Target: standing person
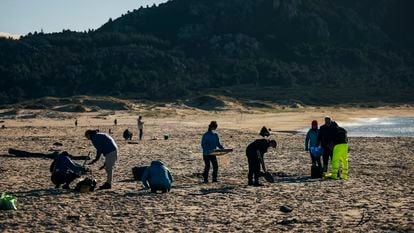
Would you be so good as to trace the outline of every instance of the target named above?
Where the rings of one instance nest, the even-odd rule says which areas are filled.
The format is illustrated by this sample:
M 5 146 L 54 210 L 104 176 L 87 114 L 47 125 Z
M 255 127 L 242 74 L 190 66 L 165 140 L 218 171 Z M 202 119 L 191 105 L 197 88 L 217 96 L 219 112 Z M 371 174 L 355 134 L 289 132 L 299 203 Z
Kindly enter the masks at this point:
M 138 129 L 139 133 L 139 140 L 142 140 L 143 134 L 144 122 L 142 120 L 142 116 L 139 116 L 137 120 Z
M 271 147 L 276 148 L 277 144 L 275 140 L 271 140 L 267 139 L 263 138 L 265 139 L 258 139 L 248 145 L 246 149 L 246 155 L 248 159 L 249 170 L 248 175 L 248 185 L 261 186 L 263 185 L 259 183 L 259 178 L 261 175 L 261 171 L 260 173 L 261 167 L 261 165 L 264 171 L 266 170 L 264 160 L 264 154 L 267 153 L 269 147 Z
M 168 168 L 159 160 L 155 160 L 153 161 L 152 161 L 150 166 L 146 168 L 142 177 L 142 181 L 145 187 L 151 189 L 151 193 L 155 193 L 159 190 L 163 193 L 169 192 L 172 186 L 173 178 Z
M 333 147 L 332 168 L 332 172 L 328 174 L 324 177 L 334 179 L 338 179 L 338 173 L 340 162 L 342 166 L 341 179 L 343 180 L 347 180 L 348 168 L 348 143 L 347 132 L 344 128 L 340 127 L 336 127 L 336 129 L 333 141 L 331 145 L 329 146 Z
M 107 134 L 103 133 L 99 133 L 98 130 L 87 130 L 85 133 L 85 137 L 90 140 L 91 140 L 93 145 L 96 149 L 96 158 L 88 164 L 93 164 L 100 159 L 101 154 L 103 154 L 105 158 L 104 166 L 101 168 L 105 168 L 107 175 L 107 179 L 105 183 L 99 189 L 111 189 L 112 185 L 113 175 L 113 169 L 118 158 L 117 154 L 118 148 L 115 142 L 112 137 Z
M 204 183 L 208 183 L 208 178 L 210 167 L 210 163 L 212 164 L 213 168 L 213 175 L 212 173 L 213 182 L 218 182 L 217 178 L 218 174 L 218 164 L 216 156 L 208 155 L 212 152 L 217 148 L 224 149 L 224 148 L 220 142 L 219 135 L 214 131 L 217 129 L 218 125 L 216 121 L 211 121 L 208 127 L 208 132 L 204 133 L 202 137 L 201 144 L 203 152 L 203 158 L 205 165 L 203 174 L 204 182 Z
M 328 116 L 323 120 L 325 120 L 325 124 L 320 127 L 318 137 L 318 145 L 321 145 L 323 149 L 323 172 L 328 172 L 328 167 L 329 159 L 330 157 L 332 161 L 332 157 L 333 153 L 332 148 L 328 145 L 332 144 L 335 134 L 337 126 L 338 126 L 336 122 L 332 121 L 330 117 Z
M 318 122 L 315 120 L 313 120 L 311 124 L 311 128 L 308 131 L 306 135 L 305 142 L 305 151 L 310 151 L 310 154 L 312 162 L 312 166 L 318 166 L 319 169 L 322 169 L 321 160 L 320 161 L 320 156 L 316 156 L 312 154 L 310 148 L 313 147 L 317 147 L 318 145 L 318 132 L 319 134 L 318 126 Z

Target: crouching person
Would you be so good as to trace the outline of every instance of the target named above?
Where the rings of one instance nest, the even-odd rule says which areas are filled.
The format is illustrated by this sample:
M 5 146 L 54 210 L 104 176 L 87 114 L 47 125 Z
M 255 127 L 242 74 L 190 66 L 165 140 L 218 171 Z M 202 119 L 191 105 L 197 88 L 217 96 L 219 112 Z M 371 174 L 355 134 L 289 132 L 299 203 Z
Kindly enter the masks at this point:
M 62 189 L 70 189 L 70 183 L 74 181 L 75 179 L 80 177 L 80 175 L 86 173 L 88 169 L 81 165 L 74 162 L 70 159 L 70 155 L 66 151 L 57 155 L 57 156 L 52 163 L 50 167 L 51 177 L 52 182 L 54 183 L 56 188 L 60 188 L 63 183 Z
M 142 180 L 143 183 L 146 188 L 150 188 L 152 193 L 157 193 L 155 192 L 160 191 L 163 193 L 169 192 L 171 188 L 173 180 L 173 178 L 168 168 L 159 160 L 154 160 L 149 167 L 147 167 L 143 175 Z

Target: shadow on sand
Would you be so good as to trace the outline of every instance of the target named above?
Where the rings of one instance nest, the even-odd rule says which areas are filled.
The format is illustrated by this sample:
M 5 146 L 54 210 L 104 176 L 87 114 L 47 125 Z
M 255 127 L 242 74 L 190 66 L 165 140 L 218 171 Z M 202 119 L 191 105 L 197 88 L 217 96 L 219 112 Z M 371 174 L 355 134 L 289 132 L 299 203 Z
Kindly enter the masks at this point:
M 11 194 L 16 196 L 17 197 L 30 197 L 51 196 L 55 196 L 59 195 L 66 194 L 73 192 L 73 190 L 68 190 L 60 189 L 51 188 L 47 189 L 39 189 L 27 191 L 10 192 Z
M 310 176 L 305 176 L 303 177 L 274 177 L 275 179 L 275 183 L 297 183 L 314 182 L 320 182 L 325 180 L 322 178 L 313 178 Z
M 230 186 L 226 186 L 221 188 L 201 189 L 200 188 L 199 193 L 189 193 L 189 195 L 205 195 L 213 193 L 230 194 L 236 194 L 235 190 L 234 192 L 235 187 Z

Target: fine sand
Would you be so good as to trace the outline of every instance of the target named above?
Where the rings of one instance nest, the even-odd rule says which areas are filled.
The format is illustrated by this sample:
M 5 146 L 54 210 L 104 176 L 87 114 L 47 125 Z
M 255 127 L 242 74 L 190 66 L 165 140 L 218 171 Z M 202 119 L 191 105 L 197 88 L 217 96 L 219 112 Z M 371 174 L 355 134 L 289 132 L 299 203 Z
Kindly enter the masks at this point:
M 120 158 L 115 171 L 113 189 L 84 194 L 54 188 L 50 180 L 49 166 L 52 160 L 33 158 L 12 158 L 0 155 L 0 192 L 10 193 L 18 197 L 17 211 L 0 211 L 0 232 L 279 232 L 283 231 L 310 232 L 414 232 L 414 163 L 413 158 L 414 138 L 349 138 L 349 179 L 345 181 L 333 181 L 318 179 L 310 179 L 310 159 L 303 145 L 304 136 L 299 134 L 275 133 L 272 137 L 278 141 L 278 147 L 265 155 L 267 169 L 276 175 L 276 183 L 270 184 L 263 181 L 264 187 L 247 186 L 247 163 L 244 150 L 250 142 L 259 137 L 258 133 L 263 124 L 275 131 L 287 131 L 307 127 L 311 119 L 322 121 L 324 115 L 330 115 L 340 123 L 350 121 L 355 117 L 365 117 L 387 115 L 414 115 L 413 108 L 381 109 L 319 109 L 313 108 L 278 113 L 190 112 L 176 109 L 174 114 L 162 118 L 144 115 L 145 128 L 144 141 L 138 144 L 127 144 L 121 136 L 126 127 L 133 131 L 136 140 L 136 114 L 124 112 L 97 118 L 90 114 L 68 115 L 59 119 L 39 117 L 31 119 L 5 120 L 6 129 L 0 129 L 0 154 L 6 155 L 9 148 L 46 153 L 53 150 L 66 150 L 72 154 L 85 155 L 94 151 L 90 142 L 83 137 L 84 130 L 91 128 L 98 128 L 106 133 L 110 129 L 120 148 Z M 219 157 L 219 183 L 203 184 L 200 174 L 203 168 L 202 156 L 200 152 L 200 138 L 210 120 L 218 120 L 220 138 L 226 148 L 234 148 L 234 152 L 226 156 Z M 131 167 L 141 165 L 148 165 L 153 159 L 161 159 L 171 170 L 175 180 L 171 194 L 151 194 L 139 183 L 132 181 Z M 87 175 L 97 179 L 99 185 L 105 181 L 105 172 L 97 169 L 104 163 L 103 158 L 90 168 L 94 173 Z M 279 210 L 282 205 L 292 208 L 292 212 L 284 213 Z M 170 134 L 170 140 L 163 140 L 163 133 Z M 79 127 L 73 125 L 75 115 L 78 119 Z M 116 117 L 119 126 L 112 126 Z M 59 141 L 63 146 L 52 146 Z

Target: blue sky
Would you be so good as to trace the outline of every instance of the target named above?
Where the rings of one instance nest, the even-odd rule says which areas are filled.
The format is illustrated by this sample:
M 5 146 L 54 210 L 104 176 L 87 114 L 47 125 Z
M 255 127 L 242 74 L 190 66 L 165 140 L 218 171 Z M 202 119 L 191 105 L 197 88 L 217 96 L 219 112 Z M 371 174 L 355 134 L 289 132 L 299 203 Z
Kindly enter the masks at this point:
M 30 32 L 39 31 L 43 30 L 45 33 L 50 32 L 59 32 L 63 29 L 68 29 L 76 31 L 82 31 L 90 29 L 96 29 L 106 22 L 111 18 L 116 19 L 129 10 L 136 9 L 143 6 L 166 2 L 166 0 L 0 0 L 0 32 L 15 34 L 20 35 L 25 35 Z

